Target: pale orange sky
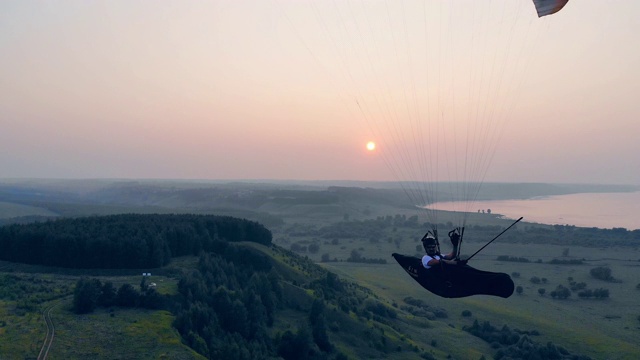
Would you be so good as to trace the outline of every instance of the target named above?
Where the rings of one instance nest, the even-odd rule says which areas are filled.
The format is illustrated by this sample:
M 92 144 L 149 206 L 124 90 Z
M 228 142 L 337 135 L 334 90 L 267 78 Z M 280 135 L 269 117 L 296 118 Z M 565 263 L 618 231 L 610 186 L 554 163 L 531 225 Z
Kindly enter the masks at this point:
M 639 3 L 635 0 L 573 0 L 558 14 L 538 19 L 530 0 L 479 1 L 343 1 L 231 0 L 203 2 L 197 1 L 4 1 L 0 3 L 0 177 L 80 178 L 403 180 L 413 177 L 407 171 L 429 172 L 423 180 L 461 180 L 466 172 L 478 164 L 477 176 L 489 181 L 611 183 L 640 184 L 640 107 L 636 98 L 640 91 Z M 489 125 L 475 140 L 467 134 L 485 122 Z M 368 153 L 365 147 L 369 139 L 379 143 L 375 151 Z M 489 159 L 473 159 L 484 152 Z

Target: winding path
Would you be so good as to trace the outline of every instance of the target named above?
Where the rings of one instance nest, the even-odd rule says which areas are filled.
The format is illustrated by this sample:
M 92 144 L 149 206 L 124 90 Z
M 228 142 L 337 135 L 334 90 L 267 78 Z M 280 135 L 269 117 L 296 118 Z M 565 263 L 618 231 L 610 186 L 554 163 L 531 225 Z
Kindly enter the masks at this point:
M 42 313 L 47 327 L 47 331 L 45 339 L 39 354 L 37 358 L 39 360 L 43 360 L 47 359 L 48 354 L 52 346 L 55 335 L 55 330 L 53 322 L 51 318 L 51 312 L 55 307 L 59 305 L 61 301 L 58 300 L 44 309 Z

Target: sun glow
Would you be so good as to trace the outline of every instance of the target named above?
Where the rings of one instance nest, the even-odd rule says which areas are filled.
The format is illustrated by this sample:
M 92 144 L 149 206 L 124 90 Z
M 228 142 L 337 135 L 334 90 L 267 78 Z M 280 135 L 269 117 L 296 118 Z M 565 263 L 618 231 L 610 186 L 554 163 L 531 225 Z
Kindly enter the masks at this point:
M 372 151 L 375 150 L 376 146 L 376 145 L 373 141 L 369 141 L 366 145 L 366 147 L 368 151 Z

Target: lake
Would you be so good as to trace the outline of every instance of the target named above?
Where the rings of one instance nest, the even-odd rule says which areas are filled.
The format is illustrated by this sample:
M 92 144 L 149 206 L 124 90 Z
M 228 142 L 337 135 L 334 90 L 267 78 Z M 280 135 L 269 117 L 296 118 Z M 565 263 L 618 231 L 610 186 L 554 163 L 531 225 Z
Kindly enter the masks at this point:
M 547 224 L 572 225 L 583 227 L 611 228 L 616 227 L 631 230 L 640 229 L 640 192 L 632 192 L 630 193 L 583 193 L 557 196 L 541 197 L 523 200 L 478 201 L 474 207 L 478 209 L 491 209 L 491 213 L 503 215 L 507 218 L 516 219 L 523 215 L 523 221 Z M 458 202 L 441 202 L 433 204 L 429 208 L 441 210 L 456 211 L 462 207 Z

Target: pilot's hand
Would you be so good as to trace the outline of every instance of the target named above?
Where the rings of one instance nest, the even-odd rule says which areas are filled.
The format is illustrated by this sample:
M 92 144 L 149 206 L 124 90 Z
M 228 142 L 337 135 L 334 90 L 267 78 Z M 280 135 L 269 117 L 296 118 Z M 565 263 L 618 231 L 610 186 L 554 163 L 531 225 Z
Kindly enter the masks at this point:
M 451 235 L 450 233 L 450 240 L 452 244 L 454 247 L 458 246 L 460 237 L 460 235 L 456 233 L 452 233 Z

